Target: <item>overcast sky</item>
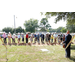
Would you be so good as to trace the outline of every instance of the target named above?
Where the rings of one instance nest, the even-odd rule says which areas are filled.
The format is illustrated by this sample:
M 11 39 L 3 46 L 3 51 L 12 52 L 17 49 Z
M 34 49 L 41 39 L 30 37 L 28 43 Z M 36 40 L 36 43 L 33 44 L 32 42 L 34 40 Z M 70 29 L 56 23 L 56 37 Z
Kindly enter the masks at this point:
M 0 30 L 1 30 L 5 27 L 13 27 L 14 29 L 14 14 L 16 18 L 17 17 L 16 19 L 15 17 L 16 27 L 16 28 L 20 26 L 23 28 L 25 27 L 23 26 L 25 21 L 30 19 L 31 18 L 39 20 L 39 23 L 41 19 L 45 17 L 44 14 L 42 17 L 40 12 L 0 12 Z M 61 27 L 59 26 L 65 27 L 66 25 L 66 21 L 61 20 L 61 22 L 60 20 L 57 24 L 53 23 L 55 22 L 55 17 L 51 17 L 53 18 L 48 19 L 49 23 L 51 26 L 51 27 L 55 29 L 56 28 Z

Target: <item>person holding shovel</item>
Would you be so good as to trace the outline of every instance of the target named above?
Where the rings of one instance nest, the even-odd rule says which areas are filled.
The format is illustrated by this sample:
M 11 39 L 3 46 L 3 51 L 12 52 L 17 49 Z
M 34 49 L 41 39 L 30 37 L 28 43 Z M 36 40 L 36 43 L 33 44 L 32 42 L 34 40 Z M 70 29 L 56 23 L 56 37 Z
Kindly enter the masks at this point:
M 9 31 L 8 38 L 8 44 L 11 44 L 11 33 Z
M 2 36 L 4 39 L 4 43 L 6 43 L 6 33 L 4 32 Z

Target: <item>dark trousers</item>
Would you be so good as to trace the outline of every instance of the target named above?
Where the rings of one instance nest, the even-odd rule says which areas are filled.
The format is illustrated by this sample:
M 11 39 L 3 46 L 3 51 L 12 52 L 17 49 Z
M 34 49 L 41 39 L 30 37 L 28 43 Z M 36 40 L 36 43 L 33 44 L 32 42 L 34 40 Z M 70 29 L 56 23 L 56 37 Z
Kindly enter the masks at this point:
M 66 54 L 66 57 L 70 57 L 70 52 L 71 54 L 70 50 L 70 46 L 65 50 Z
M 4 38 L 4 43 L 6 43 L 6 38 Z
M 12 39 L 12 43 L 15 43 L 15 39 L 13 37 Z
M 26 38 L 26 43 L 28 43 L 28 38 Z
M 24 42 L 24 38 L 22 38 L 23 43 Z

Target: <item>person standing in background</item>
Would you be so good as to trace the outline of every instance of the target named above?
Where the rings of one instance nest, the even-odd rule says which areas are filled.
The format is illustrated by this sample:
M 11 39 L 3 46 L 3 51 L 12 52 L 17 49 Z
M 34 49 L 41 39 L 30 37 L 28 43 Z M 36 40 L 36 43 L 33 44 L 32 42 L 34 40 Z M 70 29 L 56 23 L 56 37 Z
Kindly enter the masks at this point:
M 51 39 L 51 43 L 53 43 L 53 34 L 52 32 Z
M 48 36 L 48 40 L 50 45 L 50 41 L 51 35 L 49 32 Z
M 60 35 L 58 35 L 58 44 L 60 44 Z
M 54 34 L 54 42 L 56 46 L 57 36 L 56 31 Z
M 12 43 L 16 43 L 15 42 L 16 35 L 14 33 L 12 36 Z
M 18 36 L 18 45 L 20 42 L 20 37 L 21 39 L 20 34 L 19 32 L 17 38 Z
M 40 36 L 38 32 L 37 37 L 37 41 L 39 45 L 40 43 L 40 39 L 39 41 Z
M 46 33 L 45 40 L 48 45 L 48 33 Z
M 11 44 L 11 33 L 9 31 L 8 38 L 8 44 Z
M 65 41 L 65 35 L 63 35 L 63 41 Z
M 26 43 L 28 43 L 28 37 L 29 37 L 27 32 L 26 35 Z
M 62 42 L 63 38 L 63 36 L 61 32 L 60 38 L 60 42 Z
M 34 41 L 36 44 L 37 37 L 36 36 L 36 32 L 34 35 Z
M 23 44 L 24 42 L 24 33 L 21 33 L 22 41 Z
M 43 44 L 43 33 L 39 36 L 41 36 L 41 41 Z
M 42 39 L 44 44 L 44 34 L 42 34 Z
M 30 36 L 31 43 L 32 45 L 33 39 L 33 33 L 31 33 L 31 38 Z
M 6 33 L 4 32 L 2 36 L 4 40 L 4 43 L 6 43 Z

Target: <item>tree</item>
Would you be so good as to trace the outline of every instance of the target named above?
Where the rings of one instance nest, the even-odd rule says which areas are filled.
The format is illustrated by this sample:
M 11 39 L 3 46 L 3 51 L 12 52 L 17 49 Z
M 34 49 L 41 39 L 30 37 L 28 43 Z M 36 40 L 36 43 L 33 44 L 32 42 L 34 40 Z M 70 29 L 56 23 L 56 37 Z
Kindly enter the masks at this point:
M 75 32 L 75 25 L 66 24 L 66 29 L 70 31 L 71 32 Z
M 64 26 L 61 30 L 62 33 L 66 33 L 67 30 Z
M 40 22 L 40 26 L 41 30 L 45 31 L 51 27 L 49 23 L 48 22 L 47 18 L 42 18 Z
M 26 29 L 26 32 L 35 32 L 35 29 L 39 27 L 38 24 L 38 20 L 36 19 L 31 19 L 27 21 L 25 21 L 24 25 Z
M 56 16 L 55 20 L 55 24 L 56 23 L 61 20 L 64 19 L 62 20 L 67 20 L 68 23 L 74 25 L 75 25 L 75 12 L 45 12 L 46 17 L 49 18 L 53 16 Z M 40 13 L 43 14 L 43 12 Z
M 61 32 L 61 29 L 64 27 L 58 27 L 56 30 L 56 32 Z
M 56 29 L 49 28 L 49 32 L 56 32 L 58 30 Z
M 16 33 L 20 32 L 21 34 L 22 32 L 25 33 L 25 32 L 24 28 L 23 30 L 21 26 L 20 25 L 17 29 L 16 27 Z M 14 29 L 13 32 L 14 34 Z
M 2 29 L 2 31 L 6 31 L 4 32 L 9 33 L 9 31 L 12 35 L 13 34 L 15 29 L 10 28 L 12 27 L 7 27 L 6 29 L 6 27 Z M 19 26 L 20 27 L 16 28 L 16 33 L 20 32 L 21 33 L 26 31 Z
M 10 33 L 8 32 L 13 33 L 13 29 L 10 27 L 5 28 L 7 27 L 3 28 L 2 31 L 5 31 L 6 33 Z

